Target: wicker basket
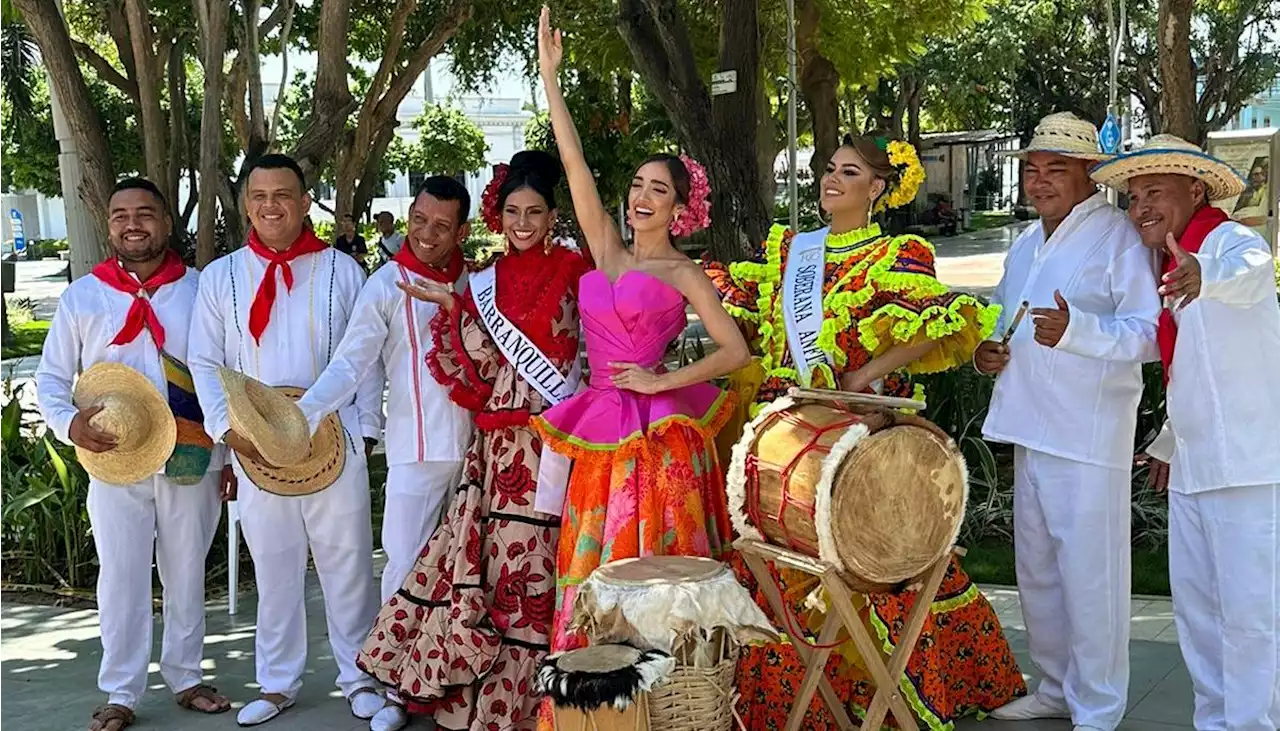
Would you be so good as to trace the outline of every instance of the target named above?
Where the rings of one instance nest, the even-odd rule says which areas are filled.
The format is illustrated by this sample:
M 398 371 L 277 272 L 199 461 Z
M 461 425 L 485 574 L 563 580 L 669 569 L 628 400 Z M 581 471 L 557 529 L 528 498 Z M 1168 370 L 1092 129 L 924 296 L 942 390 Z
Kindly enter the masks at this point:
M 665 731 L 730 731 L 735 715 L 734 702 L 736 698 L 734 679 L 738 652 L 734 651 L 712 667 L 697 667 L 678 665 L 661 685 L 651 690 L 648 704 L 650 728 Z

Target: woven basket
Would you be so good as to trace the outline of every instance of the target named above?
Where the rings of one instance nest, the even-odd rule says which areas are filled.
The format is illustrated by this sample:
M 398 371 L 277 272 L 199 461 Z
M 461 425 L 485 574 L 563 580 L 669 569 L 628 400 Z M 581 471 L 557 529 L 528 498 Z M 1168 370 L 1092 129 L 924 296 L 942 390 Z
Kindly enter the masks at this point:
M 735 717 L 734 701 L 736 697 L 734 679 L 738 654 L 736 650 L 713 667 L 697 667 L 678 665 L 664 681 L 650 692 L 648 707 L 650 728 L 665 731 L 730 731 Z

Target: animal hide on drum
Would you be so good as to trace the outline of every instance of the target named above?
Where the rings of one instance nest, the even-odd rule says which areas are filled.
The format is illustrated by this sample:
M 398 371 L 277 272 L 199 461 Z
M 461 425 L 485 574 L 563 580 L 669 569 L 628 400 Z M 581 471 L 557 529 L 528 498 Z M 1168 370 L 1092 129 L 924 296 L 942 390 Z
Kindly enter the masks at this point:
M 598 645 L 548 656 L 541 664 L 537 678 L 537 692 L 550 697 L 556 706 L 575 708 L 584 712 L 591 712 L 608 705 L 619 711 L 627 709 L 640 695 L 649 691 L 663 680 L 674 668 L 675 661 L 670 655 L 656 650 L 644 651 L 622 644 Z

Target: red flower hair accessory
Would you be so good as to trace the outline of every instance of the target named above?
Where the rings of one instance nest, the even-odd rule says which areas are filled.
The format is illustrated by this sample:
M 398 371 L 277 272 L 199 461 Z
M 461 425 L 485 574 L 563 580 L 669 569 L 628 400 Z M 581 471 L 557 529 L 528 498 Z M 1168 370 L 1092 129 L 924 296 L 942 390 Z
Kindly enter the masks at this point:
M 670 229 L 673 236 L 680 237 L 686 236 L 709 227 L 711 222 L 709 197 L 710 191 L 709 181 L 704 167 L 695 160 L 682 154 L 679 159 L 685 167 L 690 179 L 689 199 L 683 211 L 672 223 Z
M 498 203 L 499 190 L 506 180 L 509 172 L 509 165 L 500 162 L 495 168 L 493 177 L 483 192 L 481 199 L 481 215 L 490 231 L 499 235 L 503 230 L 501 213 Z

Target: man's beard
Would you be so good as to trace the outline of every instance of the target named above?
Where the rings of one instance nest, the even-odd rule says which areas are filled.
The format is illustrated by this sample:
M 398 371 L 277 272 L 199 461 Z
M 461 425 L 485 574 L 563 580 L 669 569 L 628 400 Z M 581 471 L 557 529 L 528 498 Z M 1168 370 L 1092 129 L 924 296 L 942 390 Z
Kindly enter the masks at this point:
M 163 256 L 168 248 L 168 243 L 167 239 L 163 239 L 143 250 L 127 250 L 122 247 L 118 247 L 113 244 L 113 249 L 115 254 L 118 259 L 124 262 L 135 263 L 143 263 L 152 261 Z

